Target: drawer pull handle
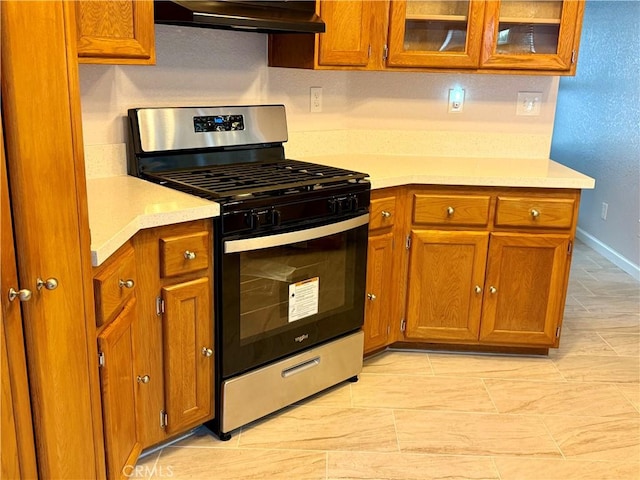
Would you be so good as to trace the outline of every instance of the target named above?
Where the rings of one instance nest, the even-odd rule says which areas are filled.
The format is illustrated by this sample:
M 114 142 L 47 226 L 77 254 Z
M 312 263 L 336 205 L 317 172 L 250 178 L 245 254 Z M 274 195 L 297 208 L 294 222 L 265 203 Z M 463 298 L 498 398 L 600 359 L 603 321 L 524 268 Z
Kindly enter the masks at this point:
M 150 377 L 149 375 L 146 375 L 142 376 L 137 376 L 137 382 L 143 384 L 148 384 L 150 381 Z
M 184 258 L 187 260 L 192 260 L 196 258 L 196 253 L 188 250 L 184 252 Z
M 386 211 L 382 211 L 381 214 L 383 218 L 388 218 L 392 216 L 391 212 Z
M 367 296 L 368 300 L 371 300 L 372 301 L 376 299 L 377 298 L 375 294 L 371 293 L 368 293 Z
M 478 285 L 476 285 L 474 289 L 475 293 L 478 294 L 482 293 L 482 287 Z
M 213 351 L 211 348 L 203 347 L 201 353 L 202 351 L 202 355 L 206 357 L 210 357 L 213 355 Z
M 120 288 L 126 288 L 130 289 L 134 287 L 135 283 L 134 280 L 130 279 L 126 280 L 119 279 L 119 280 L 118 284 Z
M 534 219 L 540 216 L 540 211 L 536 209 L 531 209 L 530 212 L 531 215 Z
M 447 216 L 452 216 L 454 214 L 455 210 L 452 206 L 448 206 L 446 212 L 447 212 Z
M 497 292 L 497 291 L 496 287 L 492 286 L 490 286 L 489 291 L 492 294 L 496 294 Z

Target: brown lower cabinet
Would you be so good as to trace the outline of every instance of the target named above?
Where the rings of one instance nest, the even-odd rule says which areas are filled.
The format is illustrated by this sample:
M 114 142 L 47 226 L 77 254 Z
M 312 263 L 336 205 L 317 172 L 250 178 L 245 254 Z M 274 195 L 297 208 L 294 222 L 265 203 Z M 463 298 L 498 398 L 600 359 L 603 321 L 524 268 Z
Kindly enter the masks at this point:
M 94 269 L 94 285 L 98 330 L 98 350 L 100 361 L 107 472 L 109 478 L 122 478 L 136 462 L 142 449 L 167 440 L 213 418 L 213 370 L 214 364 L 212 306 L 212 223 L 209 219 L 143 230 L 108 259 L 104 264 Z
M 397 342 L 452 348 L 487 350 L 541 351 L 558 346 L 567 288 L 572 247 L 576 226 L 580 191 L 571 189 L 545 189 L 488 187 L 409 186 L 372 191 L 372 223 L 376 214 L 375 203 L 393 193 L 397 207 L 394 224 L 381 235 L 371 227 L 368 267 L 368 287 L 373 289 L 379 276 L 394 280 L 386 284 L 387 294 L 396 299 L 401 308 L 376 315 L 371 308 L 365 315 L 365 336 L 371 343 L 365 354 Z M 402 247 L 393 250 L 391 260 L 387 254 L 376 254 L 376 246 L 380 244 L 385 235 L 404 240 Z M 393 274 L 385 274 L 383 265 L 393 264 Z M 381 335 L 385 330 L 390 332 L 384 340 Z

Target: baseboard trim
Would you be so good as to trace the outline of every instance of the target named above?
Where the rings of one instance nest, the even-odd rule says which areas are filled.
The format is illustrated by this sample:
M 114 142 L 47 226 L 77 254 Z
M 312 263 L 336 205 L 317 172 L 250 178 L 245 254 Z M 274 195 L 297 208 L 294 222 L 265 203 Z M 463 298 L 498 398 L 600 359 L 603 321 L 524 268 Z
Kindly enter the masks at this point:
M 621 269 L 637 280 L 640 280 L 640 266 L 633 263 L 613 249 L 590 234 L 578 227 L 576 233 L 577 238 Z

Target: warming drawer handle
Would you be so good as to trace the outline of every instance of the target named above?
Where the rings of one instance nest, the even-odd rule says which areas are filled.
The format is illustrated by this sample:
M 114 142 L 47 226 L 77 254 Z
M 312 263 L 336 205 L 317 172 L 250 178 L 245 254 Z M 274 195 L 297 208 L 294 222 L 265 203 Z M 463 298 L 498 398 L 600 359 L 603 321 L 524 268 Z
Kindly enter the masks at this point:
M 314 367 L 320 364 L 320 358 L 319 356 L 304 362 L 295 366 L 283 370 L 281 374 L 283 378 L 287 378 L 294 375 Z

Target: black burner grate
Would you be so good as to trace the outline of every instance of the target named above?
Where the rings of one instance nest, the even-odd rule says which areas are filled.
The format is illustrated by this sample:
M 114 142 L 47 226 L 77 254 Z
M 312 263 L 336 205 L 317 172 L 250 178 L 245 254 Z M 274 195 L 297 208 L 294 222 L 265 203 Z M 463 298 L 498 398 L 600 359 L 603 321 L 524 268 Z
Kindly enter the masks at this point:
M 285 160 L 277 162 L 265 162 L 230 164 L 206 167 L 195 169 L 175 170 L 146 175 L 161 183 L 208 199 L 215 199 L 248 195 L 277 195 L 293 190 L 311 189 L 316 185 L 357 180 L 365 178 L 367 174 L 295 160 Z

